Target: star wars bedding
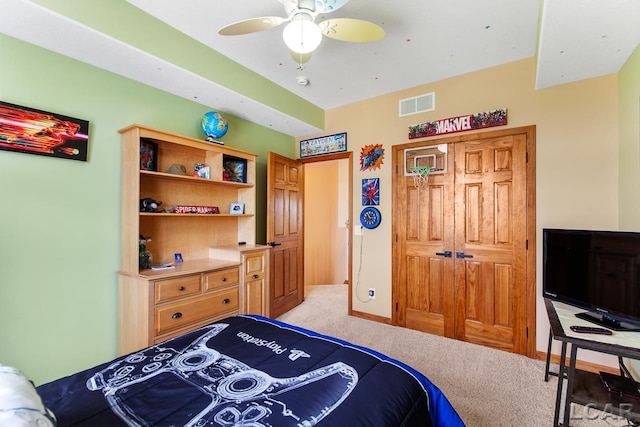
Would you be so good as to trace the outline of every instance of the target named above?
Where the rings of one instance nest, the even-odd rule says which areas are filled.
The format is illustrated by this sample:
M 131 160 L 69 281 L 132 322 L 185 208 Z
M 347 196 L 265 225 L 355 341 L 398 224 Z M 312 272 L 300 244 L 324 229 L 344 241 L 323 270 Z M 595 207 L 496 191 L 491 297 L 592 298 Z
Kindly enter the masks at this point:
M 463 422 L 443 394 L 426 378 L 409 367 L 376 352 L 290 325 L 259 316 L 234 316 L 162 343 L 85 371 L 42 385 L 37 389 L 46 407 L 53 411 L 59 426 L 250 426 L 254 427 L 325 426 L 464 426 Z

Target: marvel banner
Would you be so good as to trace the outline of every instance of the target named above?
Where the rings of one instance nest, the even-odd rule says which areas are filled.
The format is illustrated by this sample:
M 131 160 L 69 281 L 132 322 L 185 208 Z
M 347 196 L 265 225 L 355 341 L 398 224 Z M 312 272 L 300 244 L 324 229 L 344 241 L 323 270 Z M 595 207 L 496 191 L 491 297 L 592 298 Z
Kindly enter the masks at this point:
M 409 126 L 409 139 L 419 138 L 465 131 L 507 125 L 507 108 L 490 111 L 444 119 Z

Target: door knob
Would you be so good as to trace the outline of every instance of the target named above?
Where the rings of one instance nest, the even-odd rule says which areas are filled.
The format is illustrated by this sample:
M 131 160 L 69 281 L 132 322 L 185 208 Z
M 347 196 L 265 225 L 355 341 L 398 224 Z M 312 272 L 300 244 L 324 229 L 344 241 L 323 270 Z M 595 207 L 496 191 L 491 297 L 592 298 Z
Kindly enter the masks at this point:
M 436 252 L 437 257 L 438 256 L 442 256 L 446 258 L 451 258 L 452 256 L 452 251 L 445 251 L 443 252 Z

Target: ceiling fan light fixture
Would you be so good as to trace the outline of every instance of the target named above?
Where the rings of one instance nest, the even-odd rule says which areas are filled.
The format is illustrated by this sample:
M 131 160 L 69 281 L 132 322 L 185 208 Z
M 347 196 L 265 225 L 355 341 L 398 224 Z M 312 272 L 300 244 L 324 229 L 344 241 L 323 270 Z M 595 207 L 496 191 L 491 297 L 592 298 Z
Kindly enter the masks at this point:
M 285 43 L 291 51 L 301 54 L 312 52 L 320 45 L 322 38 L 321 28 L 313 22 L 313 17 L 306 13 L 298 13 L 293 18 L 289 24 L 285 28 L 283 32 L 283 38 Z

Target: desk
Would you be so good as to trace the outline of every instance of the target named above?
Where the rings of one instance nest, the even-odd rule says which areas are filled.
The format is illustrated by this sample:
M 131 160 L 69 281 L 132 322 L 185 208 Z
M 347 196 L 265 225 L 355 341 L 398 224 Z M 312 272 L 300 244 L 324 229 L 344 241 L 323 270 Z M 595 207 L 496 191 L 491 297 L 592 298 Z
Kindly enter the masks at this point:
M 615 332 L 612 336 L 588 334 L 576 334 L 569 330 L 570 324 L 595 326 L 585 321 L 564 315 L 570 306 L 544 298 L 550 325 L 549 346 L 546 362 L 545 381 L 548 381 L 549 372 L 551 343 L 555 339 L 562 343 L 558 376 L 558 383 L 553 427 L 564 426 L 569 426 L 571 403 L 586 405 L 594 409 L 603 410 L 610 414 L 624 417 L 640 423 L 640 401 L 630 398 L 620 397 L 607 391 L 602 384 L 598 374 L 575 369 L 577 354 L 577 349 L 585 349 L 618 356 L 623 371 L 622 358 L 640 359 L 640 346 L 630 347 L 628 342 L 635 344 L 640 337 L 639 332 Z M 563 422 L 559 423 L 562 404 L 563 385 L 565 380 Z M 567 345 L 571 345 L 568 367 L 566 364 Z

